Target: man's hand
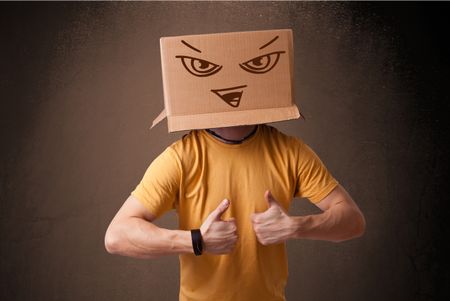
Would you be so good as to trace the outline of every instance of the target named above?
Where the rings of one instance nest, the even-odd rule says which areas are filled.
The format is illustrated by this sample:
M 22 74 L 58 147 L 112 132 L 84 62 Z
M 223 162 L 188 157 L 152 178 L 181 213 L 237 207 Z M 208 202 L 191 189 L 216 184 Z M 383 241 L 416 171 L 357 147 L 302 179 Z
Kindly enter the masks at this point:
M 254 231 L 259 242 L 263 245 L 267 245 L 281 243 L 285 241 L 291 237 L 293 229 L 292 224 L 292 219 L 277 202 L 268 189 L 264 195 L 265 198 L 268 203 L 269 207 L 266 211 L 259 213 L 254 213 L 251 217 Z
M 237 235 L 237 229 L 234 218 L 232 218 L 226 221 L 221 220 L 221 215 L 226 211 L 229 206 L 229 201 L 225 198 L 219 205 L 206 219 L 203 223 L 200 229 L 202 236 L 204 245 L 203 248 L 206 253 L 219 254 L 226 254 L 231 252 L 234 248 L 236 244 L 238 236 Z

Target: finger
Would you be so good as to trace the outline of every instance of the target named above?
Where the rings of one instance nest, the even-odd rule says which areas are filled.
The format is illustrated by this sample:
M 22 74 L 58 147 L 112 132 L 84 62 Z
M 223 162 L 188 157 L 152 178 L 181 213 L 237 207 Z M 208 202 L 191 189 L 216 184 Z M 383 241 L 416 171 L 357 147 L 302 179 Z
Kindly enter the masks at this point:
M 269 244 L 270 244 L 269 241 L 269 237 L 266 236 L 268 235 L 264 235 L 261 233 L 256 233 L 256 237 L 258 242 L 261 244 L 265 246 Z
M 253 213 L 251 217 L 253 223 L 260 224 L 258 223 L 263 223 L 270 219 L 270 211 L 267 210 L 261 213 Z
M 227 221 L 223 222 L 225 226 L 224 229 L 227 233 L 237 233 L 237 227 L 235 223 L 234 222 L 234 221 Z
M 226 219 L 228 220 L 223 220 L 224 222 L 231 223 L 235 224 L 235 218 L 231 217 L 233 218 Z
M 252 213 L 250 217 L 251 217 L 251 221 L 254 223 L 258 223 L 259 222 L 258 215 L 259 217 L 260 213 Z
M 230 240 L 228 241 L 220 246 L 221 247 L 216 248 L 214 251 L 215 254 L 227 254 L 233 251 L 234 248 L 236 247 L 237 241 Z
M 234 220 L 233 222 L 227 221 L 226 223 L 228 224 L 228 228 L 234 233 L 238 232 L 237 231 L 237 227 L 235 223 L 234 224 Z
M 214 220 L 219 220 L 222 214 L 226 211 L 230 204 L 230 203 L 228 199 L 224 199 L 218 206 L 208 217 Z
M 256 237 L 258 242 L 262 244 L 263 244 L 264 239 L 263 238 L 260 234 L 256 233 Z
M 277 203 L 272 194 L 270 190 L 266 190 L 264 196 L 264 197 L 266 200 L 270 208 L 273 204 L 277 204 Z
M 253 223 L 261 223 L 265 221 L 264 214 L 262 213 L 254 213 L 251 218 Z
M 230 237 L 230 243 L 232 244 L 236 244 L 238 240 L 238 235 L 234 234 Z
M 236 247 L 238 240 L 236 235 L 235 237 L 231 238 L 233 239 L 229 241 L 227 245 L 227 247 L 228 247 L 230 251 L 234 249 Z
M 232 233 L 236 233 L 237 231 L 237 226 L 233 223 L 231 223 L 227 221 L 218 221 L 214 223 L 214 229 L 217 231 L 219 231 L 225 234 Z
M 220 253 L 223 254 L 228 254 L 232 252 L 233 252 L 234 248 L 235 250 L 235 246 L 234 244 L 230 244 L 226 246 L 225 246 L 222 252 Z
M 270 190 L 267 190 L 264 195 L 266 200 L 269 205 L 269 208 L 275 206 L 279 207 L 280 208 L 284 211 L 285 211 L 283 206 L 281 206 L 279 202 L 275 198 L 272 194 Z
M 263 246 L 266 246 L 270 244 L 268 240 L 264 238 L 262 238 L 258 240 Z

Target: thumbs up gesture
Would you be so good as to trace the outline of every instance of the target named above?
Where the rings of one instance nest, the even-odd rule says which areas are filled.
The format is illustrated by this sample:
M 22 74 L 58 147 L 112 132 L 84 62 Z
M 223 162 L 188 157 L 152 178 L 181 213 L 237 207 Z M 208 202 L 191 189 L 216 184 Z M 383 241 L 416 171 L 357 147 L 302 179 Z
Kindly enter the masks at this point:
M 225 221 L 221 219 L 222 214 L 227 210 L 230 204 L 229 200 L 224 199 L 215 210 L 210 213 L 200 228 L 203 240 L 203 250 L 208 253 L 217 254 L 223 254 L 230 253 L 234 248 L 237 241 L 237 229 L 234 218 Z
M 251 217 L 254 231 L 259 242 L 263 245 L 277 244 L 285 241 L 291 237 L 293 229 L 292 224 L 292 220 L 291 218 L 278 203 L 269 190 L 267 190 L 264 195 L 265 198 L 269 206 L 266 211 L 259 213 L 253 213 Z

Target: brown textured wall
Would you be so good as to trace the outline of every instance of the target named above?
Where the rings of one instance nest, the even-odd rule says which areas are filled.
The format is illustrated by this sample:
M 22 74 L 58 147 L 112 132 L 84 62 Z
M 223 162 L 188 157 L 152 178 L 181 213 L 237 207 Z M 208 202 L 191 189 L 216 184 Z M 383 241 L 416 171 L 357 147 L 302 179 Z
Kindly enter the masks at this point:
M 159 52 L 159 36 L 279 28 L 293 28 L 295 43 L 296 100 L 307 120 L 277 123 L 277 127 L 290 134 L 300 136 L 313 147 L 331 171 L 352 195 L 365 214 L 368 225 L 364 238 L 338 244 L 305 240 L 288 242 L 290 277 L 286 292 L 287 300 L 431 300 L 449 293 L 445 285 L 449 279 L 442 260 L 447 251 L 442 244 L 447 231 L 443 207 L 448 162 L 443 135 L 448 130 L 443 109 L 448 108 L 448 98 L 441 87 L 448 84 L 448 51 L 439 42 L 443 37 L 434 29 L 450 27 L 442 17 L 448 5 L 436 6 L 389 4 L 290 2 L 184 2 L 78 3 L 0 4 L 1 66 L 0 130 L 2 167 L 0 171 L 1 300 L 176 300 L 178 292 L 178 261 L 176 256 L 147 261 L 108 255 L 103 246 L 103 237 L 110 220 L 140 179 L 150 161 L 181 134 L 168 134 L 164 123 L 149 132 L 148 127 L 163 107 Z M 308 214 L 318 211 L 304 200 L 297 200 L 291 214 Z M 166 227 L 176 227 L 176 216 L 172 212 L 157 223 Z

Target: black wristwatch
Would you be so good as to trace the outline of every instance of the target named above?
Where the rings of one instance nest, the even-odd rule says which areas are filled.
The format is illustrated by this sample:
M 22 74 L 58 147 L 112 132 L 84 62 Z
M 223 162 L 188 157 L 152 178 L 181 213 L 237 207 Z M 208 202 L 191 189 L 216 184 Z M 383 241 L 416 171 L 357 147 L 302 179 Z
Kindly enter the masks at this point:
M 194 254 L 197 256 L 201 255 L 203 250 L 203 244 L 202 237 L 200 229 L 194 229 L 192 230 L 191 231 L 192 244 L 193 246 Z

